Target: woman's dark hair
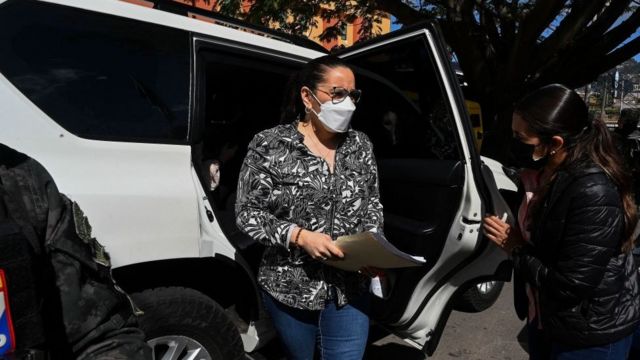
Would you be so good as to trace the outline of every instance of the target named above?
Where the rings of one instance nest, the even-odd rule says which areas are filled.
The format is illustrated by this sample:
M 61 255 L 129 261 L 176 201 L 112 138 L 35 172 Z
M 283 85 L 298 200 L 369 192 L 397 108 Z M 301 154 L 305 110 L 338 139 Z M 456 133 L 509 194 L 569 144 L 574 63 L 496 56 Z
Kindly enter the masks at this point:
M 337 57 L 332 55 L 326 55 L 310 61 L 300 70 L 294 73 L 290 78 L 287 85 L 281 112 L 281 123 L 287 123 L 297 119 L 304 120 L 305 116 L 305 110 L 300 93 L 300 89 L 305 86 L 314 91 L 316 90 L 318 85 L 324 80 L 327 70 L 341 67 L 350 68 L 347 64 Z
M 528 125 L 530 131 L 539 137 L 542 143 L 550 145 L 553 136 L 559 136 L 563 138 L 567 156 L 561 167 L 566 169 L 579 167 L 588 162 L 593 162 L 603 169 L 617 187 L 621 195 L 625 220 L 625 231 L 626 239 L 622 246 L 622 251 L 630 251 L 634 245 L 633 232 L 638 219 L 636 206 L 633 198 L 632 181 L 628 174 L 624 169 L 623 161 L 604 122 L 600 119 L 590 119 L 586 104 L 574 91 L 560 84 L 553 84 L 541 88 L 531 93 L 518 102 L 515 107 L 514 113 L 520 116 Z M 532 204 L 531 216 L 535 219 L 539 218 L 540 207 L 539 201 Z M 551 181 L 547 185 L 541 187 L 536 195 L 536 199 L 543 199 L 549 189 Z

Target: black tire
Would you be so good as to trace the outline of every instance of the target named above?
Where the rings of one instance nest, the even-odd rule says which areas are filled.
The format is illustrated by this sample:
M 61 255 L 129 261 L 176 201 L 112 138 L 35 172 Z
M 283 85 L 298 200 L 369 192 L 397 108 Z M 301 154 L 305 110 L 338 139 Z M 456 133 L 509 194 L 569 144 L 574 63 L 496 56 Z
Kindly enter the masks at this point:
M 459 311 L 471 313 L 477 313 L 486 310 L 494 304 L 498 298 L 502 290 L 504 283 L 500 281 L 492 281 L 488 282 L 475 283 L 467 288 L 456 300 L 454 308 Z M 484 286 L 481 291 L 480 286 Z M 490 285 L 490 289 L 486 287 Z
M 231 360 L 244 359 L 244 349 L 239 333 L 235 325 L 225 313 L 224 309 L 210 298 L 199 292 L 189 288 L 173 287 L 146 290 L 132 295 L 134 302 L 145 313 L 139 318 L 140 325 L 146 335 L 147 341 L 153 341 L 163 337 L 170 336 L 184 337 L 197 342 L 205 349 L 213 360 Z M 162 350 L 159 345 L 154 348 L 156 360 L 161 358 L 157 352 Z

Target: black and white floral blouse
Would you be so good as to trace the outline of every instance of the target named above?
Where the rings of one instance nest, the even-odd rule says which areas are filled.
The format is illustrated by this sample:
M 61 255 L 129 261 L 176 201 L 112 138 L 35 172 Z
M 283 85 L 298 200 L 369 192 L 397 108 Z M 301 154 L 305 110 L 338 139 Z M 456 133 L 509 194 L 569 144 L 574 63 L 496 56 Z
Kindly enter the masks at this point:
M 313 259 L 301 248 L 289 248 L 290 231 L 294 225 L 308 230 L 326 233 L 335 239 L 340 236 L 366 231 L 380 231 L 383 223 L 382 207 L 379 198 L 377 169 L 370 140 L 363 133 L 350 129 L 336 151 L 335 170 L 333 174 L 324 160 L 311 153 L 303 142 L 304 137 L 297 129 L 297 122 L 286 125 L 282 125 L 260 132 L 251 142 L 240 174 L 236 205 L 237 224 L 242 231 L 266 246 L 258 276 L 258 282 L 266 291 L 282 303 L 292 307 L 311 310 L 323 309 L 326 302 L 336 299 L 339 305 L 347 304 L 349 298 L 362 294 L 368 284 L 367 280 L 361 275 L 336 269 Z

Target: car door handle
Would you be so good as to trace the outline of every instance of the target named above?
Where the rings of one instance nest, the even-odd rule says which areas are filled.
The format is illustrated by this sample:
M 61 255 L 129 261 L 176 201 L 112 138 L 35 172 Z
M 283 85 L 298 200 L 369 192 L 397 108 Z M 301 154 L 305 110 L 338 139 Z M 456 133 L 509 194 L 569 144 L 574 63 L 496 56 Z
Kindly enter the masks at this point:
M 481 220 L 476 220 L 468 219 L 468 218 L 463 216 L 462 219 L 462 223 L 463 223 L 467 225 L 476 225 L 481 223 Z

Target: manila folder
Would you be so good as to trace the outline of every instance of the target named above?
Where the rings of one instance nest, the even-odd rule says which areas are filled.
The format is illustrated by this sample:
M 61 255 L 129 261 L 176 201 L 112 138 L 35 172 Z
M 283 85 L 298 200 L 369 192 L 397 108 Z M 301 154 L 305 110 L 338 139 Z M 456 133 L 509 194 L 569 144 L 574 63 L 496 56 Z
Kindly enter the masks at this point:
M 425 264 L 425 259 L 422 257 L 412 256 L 401 251 L 395 247 L 380 233 L 366 232 L 340 237 L 333 243 L 340 248 L 344 254 L 344 259 L 329 259 L 322 262 L 335 267 L 349 271 L 357 271 L 364 267 L 373 267 L 382 269 L 420 266 Z

